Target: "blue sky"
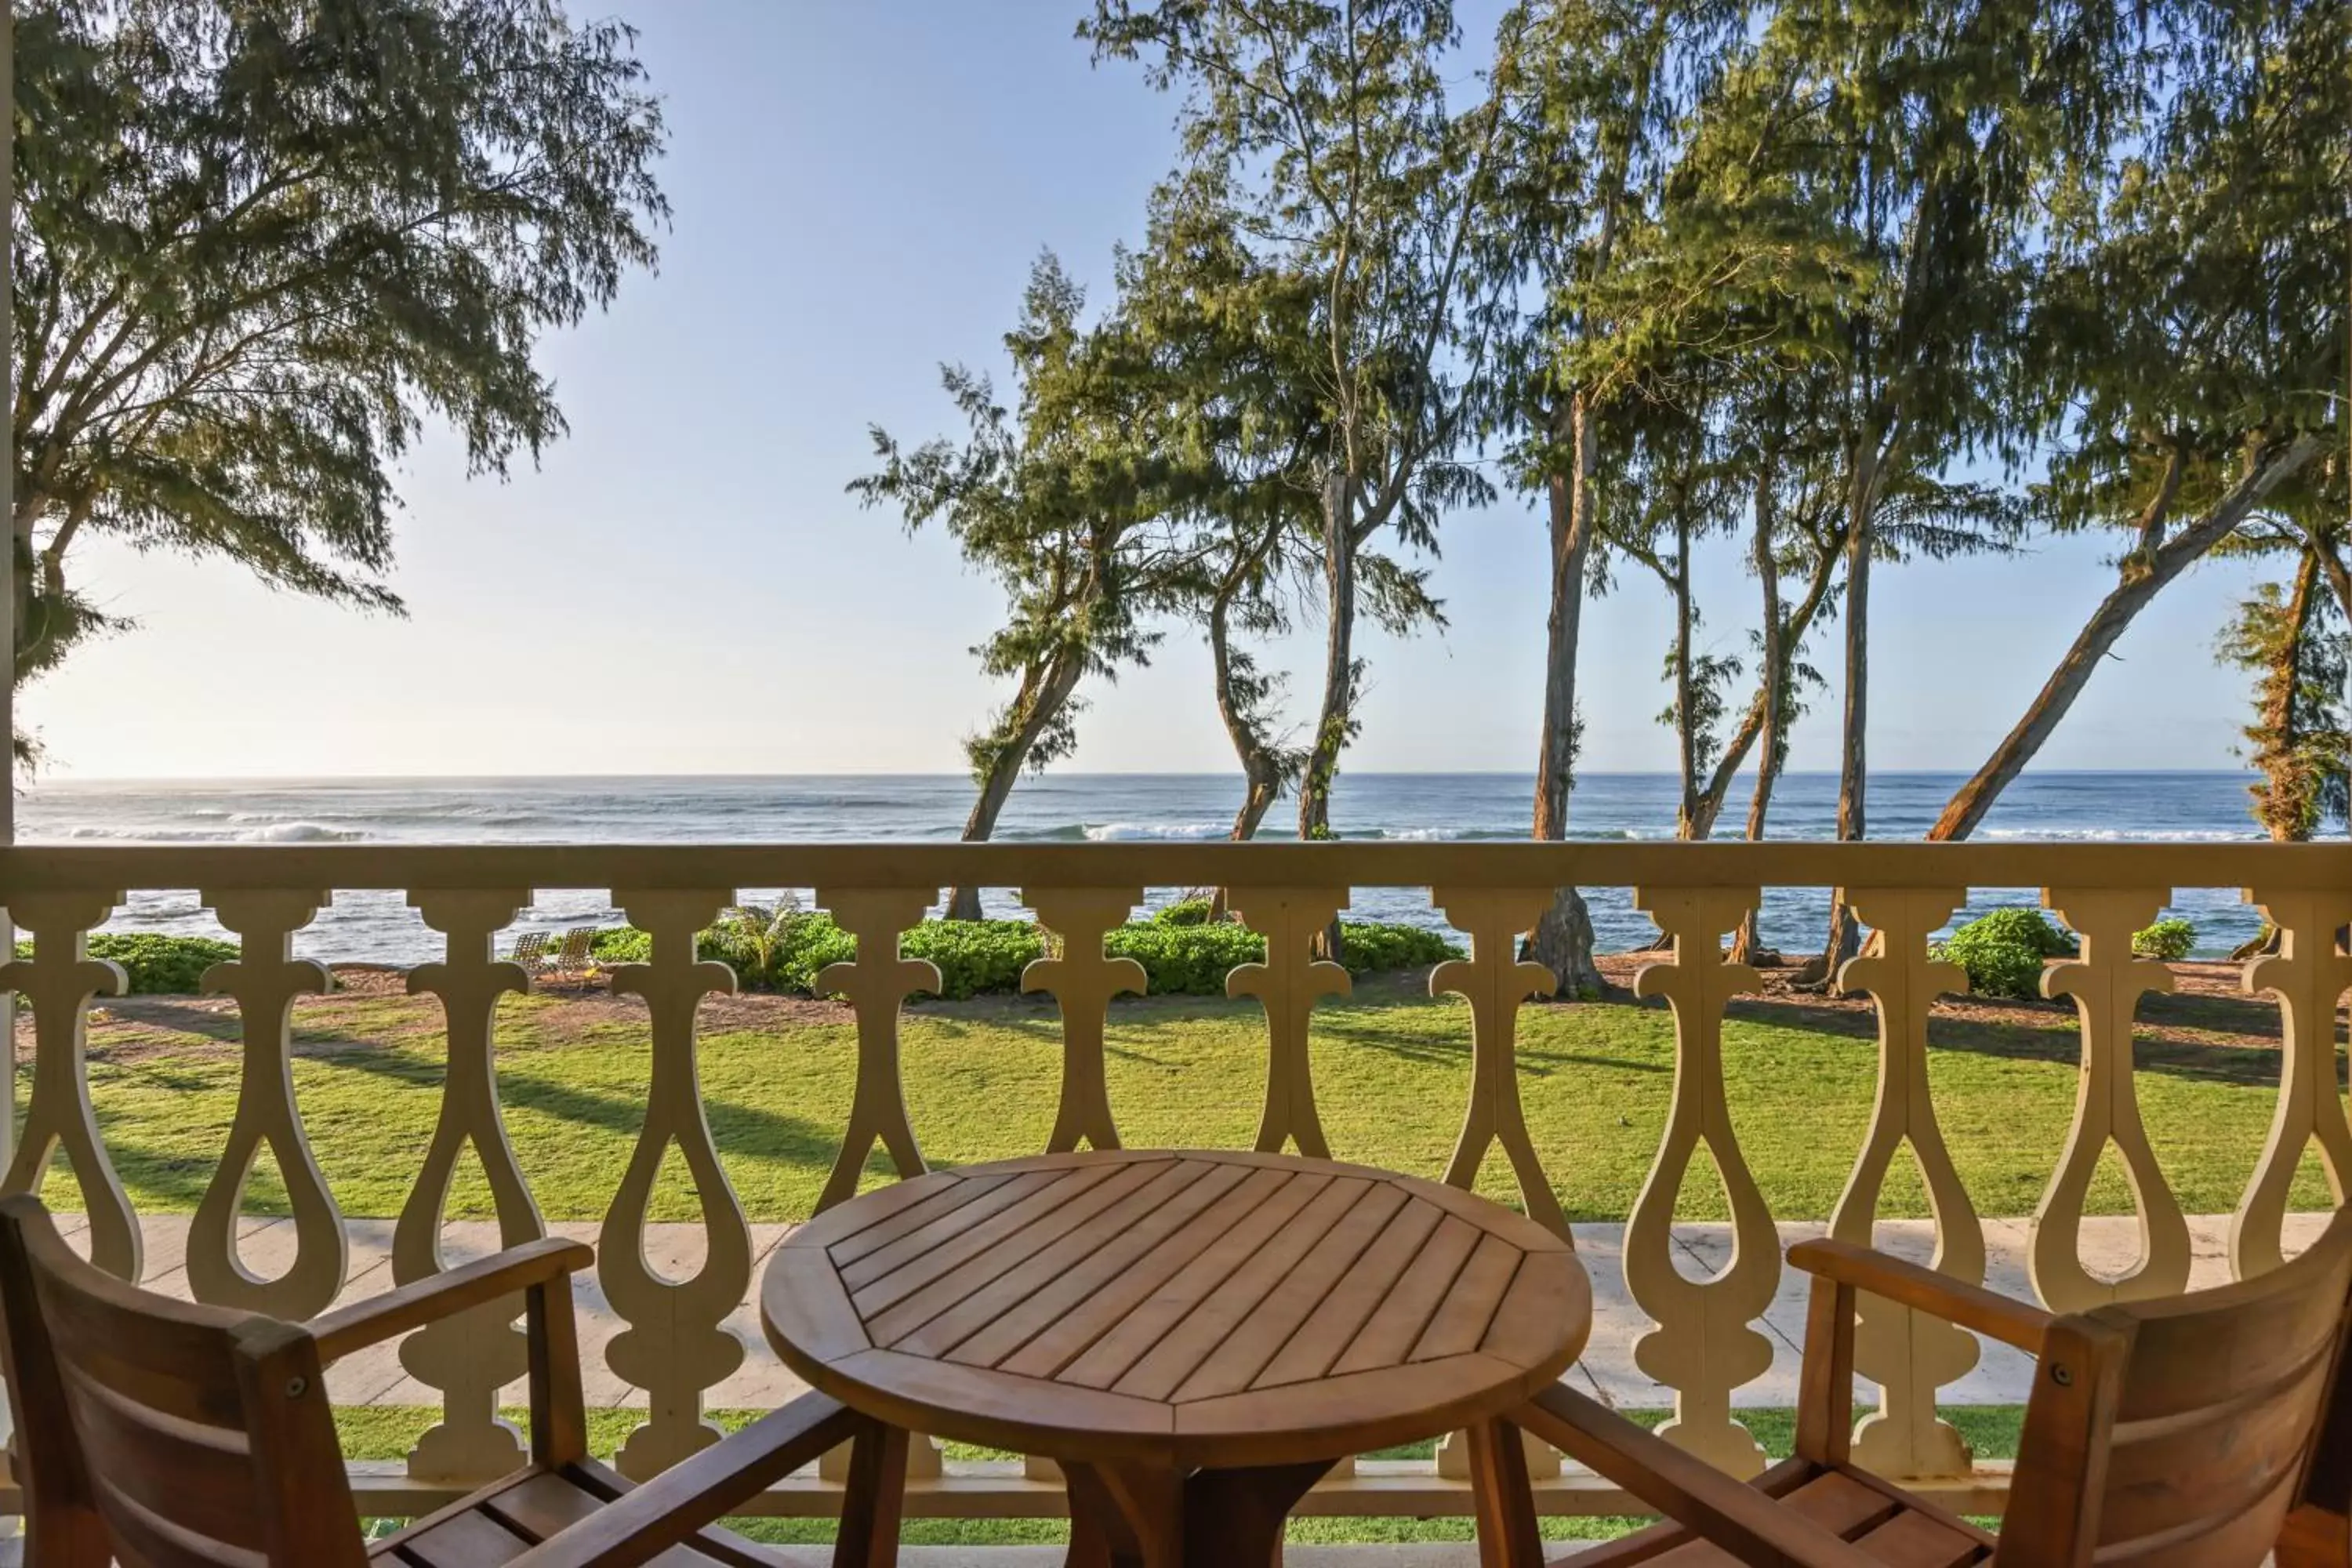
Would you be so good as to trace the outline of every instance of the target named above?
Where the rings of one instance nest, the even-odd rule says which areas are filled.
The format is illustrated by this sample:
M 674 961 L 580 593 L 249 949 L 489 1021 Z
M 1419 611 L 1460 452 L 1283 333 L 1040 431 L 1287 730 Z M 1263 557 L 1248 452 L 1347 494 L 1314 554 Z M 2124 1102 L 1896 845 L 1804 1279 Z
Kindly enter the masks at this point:
M 467 479 L 454 442 L 430 438 L 404 468 L 397 586 L 413 616 L 375 620 L 260 590 L 234 569 L 92 550 L 80 562 L 85 583 L 141 630 L 88 648 L 20 700 L 61 778 L 205 776 L 961 770 L 959 742 L 998 698 L 966 652 L 991 629 L 999 601 L 938 533 L 908 538 L 889 515 L 858 510 L 842 487 L 867 466 L 869 421 L 915 439 L 951 427 L 935 370 L 942 359 L 991 367 L 1041 246 L 1106 290 L 1113 245 L 1139 235 L 1144 194 L 1170 160 L 1172 106 L 1126 67 L 1094 68 L 1072 33 L 1075 0 L 781 5 L 769 0 L 630 0 L 672 132 L 662 177 L 677 210 L 659 275 L 630 279 L 614 310 L 545 344 L 573 434 L 507 483 Z M 1971 769 L 2010 725 L 2111 579 L 2108 541 L 2043 542 L 2024 559 L 1885 570 L 1874 580 L 1873 763 L 1884 769 Z M 1517 498 L 1449 520 L 1435 577 L 1453 630 L 1402 645 L 1370 632 L 1370 684 L 1349 766 L 1370 770 L 1527 770 L 1542 682 L 1545 542 L 1534 505 Z M 2242 678 L 2213 665 L 2213 636 L 2250 579 L 2243 565 L 2203 566 L 2144 614 L 2041 759 L 2044 767 L 2229 767 L 2248 700 Z M 1174 626 L 1151 667 L 1093 692 L 1073 770 L 1227 771 L 1198 636 Z M 1591 770 L 1671 768 L 1658 672 L 1670 626 L 1661 595 L 1628 575 L 1587 615 L 1582 681 Z M 1744 651 L 1755 593 L 1725 540 L 1700 576 L 1710 640 Z M 1834 766 L 1834 689 L 1798 732 L 1793 767 Z M 1292 675 L 1296 717 L 1317 683 L 1318 629 L 1268 650 Z M 1465 7 L 1465 32 L 1483 37 L 1496 6 Z M 1811 656 L 1834 671 L 1833 627 Z

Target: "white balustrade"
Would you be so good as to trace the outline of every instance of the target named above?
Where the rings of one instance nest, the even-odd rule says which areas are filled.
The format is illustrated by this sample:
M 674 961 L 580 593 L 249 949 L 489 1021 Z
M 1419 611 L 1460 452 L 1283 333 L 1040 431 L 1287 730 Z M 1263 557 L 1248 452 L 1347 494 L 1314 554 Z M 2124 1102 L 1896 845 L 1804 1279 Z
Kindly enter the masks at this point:
M 441 1270 L 453 1183 L 468 1148 L 478 1158 L 503 1245 L 546 1232 L 503 1120 L 495 1063 L 499 1005 L 531 984 L 496 948 L 536 889 L 608 890 L 651 942 L 649 961 L 618 968 L 612 990 L 645 1004 L 649 1062 L 644 1114 L 603 1222 L 598 1281 L 622 1328 L 602 1352 L 643 1414 L 618 1458 L 625 1474 L 646 1478 L 716 1439 L 705 1406 L 747 1353 L 725 1324 L 752 1283 L 751 1230 L 704 1112 L 696 1025 L 705 997 L 735 990 L 727 966 L 697 959 L 696 938 L 745 888 L 812 887 L 856 950 L 817 977 L 821 993 L 845 996 L 856 1022 L 856 1085 L 840 1149 L 816 1207 L 853 1195 L 877 1144 L 900 1179 L 927 1171 L 901 1077 L 902 1005 L 941 977 L 901 947 L 948 884 L 1015 889 L 1059 945 L 1022 977 L 1057 1004 L 1063 1053 L 1051 1149 L 1118 1148 L 1122 1103 L 1104 1068 L 1116 997 L 1145 990 L 1142 967 L 1103 948 L 1150 888 L 1219 885 L 1266 953 L 1227 975 L 1225 993 L 1262 1009 L 1266 1051 L 1255 1147 L 1334 1154 L 1316 1099 L 1314 1009 L 1351 993 L 1346 970 L 1314 955 L 1315 942 L 1362 887 L 1421 888 L 1466 941 L 1466 955 L 1433 966 L 1430 991 L 1460 996 L 1469 1067 L 1463 1116 L 1444 1177 L 1468 1189 L 1498 1145 L 1526 1212 L 1563 1236 L 1571 1234 L 1549 1170 L 1573 1170 L 1591 1151 L 1542 1146 L 1522 1106 L 1519 1032 L 1553 976 L 1517 952 L 1560 884 L 1631 887 L 1670 942 L 1636 989 L 1672 1006 L 1675 1073 L 1665 1122 L 1622 1241 L 1626 1291 L 1649 1321 L 1634 1359 L 1674 1401 L 1668 1438 L 1738 1474 L 1755 1473 L 1763 1455 L 1733 1403 L 1774 1359 L 1762 1322 L 1782 1278 L 1777 1220 L 1826 1221 L 1832 1235 L 1867 1243 L 1906 1146 L 1923 1176 L 1939 1271 L 1972 1283 L 1986 1277 L 1986 1231 L 1943 1131 L 1957 1110 L 1932 1082 L 1931 1019 L 1937 997 L 1966 984 L 1930 947 L 1975 889 L 2032 886 L 2082 940 L 2080 956 L 2048 971 L 2047 994 L 2074 1000 L 2082 1046 L 2075 1110 L 2027 1239 L 2033 1289 L 2058 1310 L 2179 1291 L 2189 1278 L 2189 1225 L 2141 1121 L 2132 1053 L 2134 1015 L 2173 975 L 2130 947 L 2178 886 L 2240 889 L 2280 933 L 2275 951 L 2246 966 L 2245 990 L 2277 1001 L 2281 1087 L 2268 1135 L 2229 1227 L 2231 1271 L 2252 1278 L 2285 1255 L 2296 1173 L 2315 1148 L 2336 1201 L 2352 1177 L 2352 1130 L 2341 1088 L 2337 1018 L 2352 969 L 2336 937 L 2352 917 L 2352 846 L 889 846 L 0 849 L 0 899 L 34 942 L 0 977 L 29 999 L 35 1045 L 22 1139 L 0 1188 L 35 1192 L 61 1156 L 79 1193 L 88 1250 L 110 1272 L 141 1278 L 141 1223 L 109 1153 L 86 1053 L 91 1004 L 122 991 L 124 975 L 86 947 L 131 889 L 195 889 L 243 946 L 205 980 L 237 1006 L 241 1073 L 234 1120 L 189 1227 L 187 1285 L 198 1298 L 299 1318 L 322 1310 L 346 1277 L 345 1224 L 312 1150 L 294 1085 L 289 1009 L 329 978 L 292 946 L 337 889 L 404 889 L 443 954 L 409 973 L 408 990 L 438 1002 L 448 1047 L 436 1123 L 393 1233 L 392 1279 L 406 1284 Z M 1846 887 L 1875 940 L 1839 977 L 1877 1012 L 1876 1093 L 1843 1194 L 1829 1215 L 1771 1214 L 1741 1152 L 1724 1053 L 1727 1010 L 1759 982 L 1723 947 L 1768 886 Z M 1883 1392 L 1854 1436 L 1861 1462 L 1932 1487 L 1969 1512 L 1999 1508 L 2000 1479 L 1979 1468 L 1937 1401 L 1979 1359 L 1970 1335 L 1865 1296 L 1854 1363 Z M 394 1512 L 511 1467 L 523 1450 L 498 1400 L 525 1367 L 511 1300 L 410 1336 L 400 1361 L 443 1405 L 399 1477 L 366 1479 L 374 1505 Z M 1453 1443 L 1432 1467 L 1367 1461 L 1327 1482 L 1335 1508 L 1430 1513 L 1467 1509 Z M 912 1457 L 927 1511 L 998 1514 L 1050 1507 L 1050 1470 L 956 1469 L 925 1442 Z M 2120 1279 L 2094 1274 L 2082 1259 L 2092 1184 L 2106 1148 L 2117 1151 L 2139 1219 L 2140 1259 Z M 266 1279 L 247 1268 L 237 1238 L 250 1173 L 266 1149 L 283 1177 L 292 1263 Z M 1699 1278 L 1673 1224 L 1678 1199 L 1703 1153 L 1719 1174 L 1729 1216 L 1729 1260 Z M 694 1273 L 650 1226 L 659 1172 L 674 1150 L 699 1202 Z M 1538 1452 L 1531 1468 L 1562 1506 L 1622 1509 L 1624 1500 Z M 837 1464 L 765 1500 L 787 1511 L 823 1512 Z

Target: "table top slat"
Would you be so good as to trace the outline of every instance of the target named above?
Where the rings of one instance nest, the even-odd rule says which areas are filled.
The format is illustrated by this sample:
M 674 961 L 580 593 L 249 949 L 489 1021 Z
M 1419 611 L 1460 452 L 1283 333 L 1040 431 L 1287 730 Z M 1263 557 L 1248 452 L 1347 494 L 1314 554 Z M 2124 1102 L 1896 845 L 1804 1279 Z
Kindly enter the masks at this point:
M 962 1239 L 983 1220 L 998 1215 L 1030 1197 L 1074 1182 L 1079 1191 L 1111 1175 L 1109 1167 L 1089 1173 L 1025 1173 L 997 1183 L 965 1183 L 966 1189 L 980 1189 L 966 1202 L 912 1210 L 832 1248 L 831 1256 L 844 1283 L 855 1292 L 880 1280 L 912 1260 L 937 1254 L 943 1242 Z M 1043 1197 L 1041 1206 L 1051 1207 L 1055 1200 Z
M 908 1211 L 934 1203 L 943 1208 L 969 1201 L 1011 1176 L 999 1174 L 971 1178 L 954 1171 L 933 1171 L 873 1189 L 819 1215 L 791 1231 L 782 1245 L 803 1247 L 841 1247 L 845 1257 L 855 1258 L 865 1249 L 855 1243 L 870 1232 L 892 1222 Z
M 1055 1374 L 1060 1382 L 1109 1389 L 1241 1268 L 1333 1182 L 1322 1173 L 1277 1172 L 1282 1183 L 1264 1202 L 1162 1283 L 1117 1323 Z
M 1057 1184 L 1034 1193 L 940 1244 L 930 1256 L 913 1261 L 852 1295 L 878 1344 L 886 1344 L 950 1307 L 1103 1210 L 1153 1181 L 1181 1175 L 1180 1167 L 1134 1165 L 1117 1168 L 1102 1178 L 1084 1180 L 1075 1192 Z
M 1497 1236 L 1490 1234 L 1483 1237 L 1406 1359 L 1412 1363 L 1476 1352 L 1526 1255 Z
M 1060 1316 L 1020 1345 L 1002 1354 L 992 1363 L 1006 1373 L 1033 1377 L 1059 1377 L 1080 1357 L 1121 1326 L 1191 1264 L 1264 1209 L 1294 1179 L 1287 1172 L 1244 1169 L 1240 1182 L 1135 1261 L 1097 1283 L 1087 1269 L 1088 1292 Z M 971 1361 L 972 1343 L 959 1348 L 957 1359 Z M 1080 1385 L 1108 1386 L 1109 1377 L 1098 1383 Z
M 1166 1399 L 1236 1330 L 1249 1320 L 1287 1275 L 1296 1261 L 1339 1225 L 1375 1184 L 1349 1177 L 1334 1180 L 1198 1303 L 1112 1386 L 1120 1393 Z
M 1213 1184 L 1219 1192 L 1231 1183 L 1234 1173 L 1213 1165 L 1173 1165 L 1150 1182 L 1094 1214 L 930 1322 L 892 1342 L 894 1348 L 908 1353 L 944 1356 L 957 1345 L 1020 1308 L 1036 1293 L 1169 1207 L 1185 1205 L 1199 1187 Z
M 1324 1377 L 1363 1324 L 1391 1293 L 1445 1215 L 1430 1204 L 1405 1202 L 1340 1279 L 1329 1287 L 1311 1312 L 1247 1386 L 1268 1387 Z
M 1333 1374 L 1346 1374 L 1405 1362 L 1485 1233 L 1459 1215 L 1449 1214 L 1443 1218 L 1402 1279 L 1379 1305 L 1328 1371 Z
M 1007 1360 L 1050 1329 L 1101 1318 L 1093 1309 L 1094 1299 L 1104 1290 L 1131 1281 L 1163 1278 L 1209 1238 L 1192 1239 L 1193 1229 L 1204 1214 L 1214 1213 L 1255 1175 L 1262 1182 L 1267 1173 L 1219 1165 L 1171 1200 L 1069 1267 L 1058 1269 L 1017 1306 L 948 1351 L 949 1359 L 976 1366 L 999 1366 L 1024 1375 L 1052 1376 L 1060 1361 L 1037 1371 L 1007 1365 Z M 1041 1260 L 1034 1259 L 1024 1269 L 1035 1268 Z
M 1355 1205 L 1315 1247 L 1295 1261 L 1286 1276 L 1261 1303 L 1174 1392 L 1178 1403 L 1244 1391 L 1339 1282 L 1408 1201 L 1407 1194 L 1388 1183 L 1372 1184 Z

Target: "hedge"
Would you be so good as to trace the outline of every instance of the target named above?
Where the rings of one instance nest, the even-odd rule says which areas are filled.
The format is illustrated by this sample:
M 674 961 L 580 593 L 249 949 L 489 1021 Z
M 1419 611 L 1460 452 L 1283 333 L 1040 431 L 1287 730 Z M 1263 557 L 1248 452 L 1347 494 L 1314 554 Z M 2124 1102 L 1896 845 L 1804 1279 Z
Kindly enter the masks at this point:
M 202 974 L 215 963 L 236 960 L 241 951 L 236 942 L 211 938 L 149 933 L 100 933 L 90 935 L 87 948 L 91 958 L 110 960 L 124 967 L 128 994 L 191 994 L 199 991 Z M 32 959 L 33 943 L 28 940 L 16 942 L 16 957 L 21 961 Z
M 1134 959 L 1143 966 L 1151 994 L 1223 994 L 1226 974 L 1234 965 L 1264 960 L 1264 939 L 1238 923 L 1207 921 L 1205 904 L 1194 900 L 1106 933 L 1106 954 Z M 698 955 L 730 963 L 745 989 L 814 994 L 823 967 L 855 957 L 856 941 L 825 913 L 751 911 L 729 919 L 698 937 Z M 927 921 L 903 934 L 900 949 L 907 956 L 930 960 L 940 971 L 940 994 L 950 999 L 1017 992 L 1025 964 L 1045 954 L 1045 935 L 1032 922 L 1014 921 Z M 1347 922 L 1342 926 L 1345 963 L 1355 973 L 1412 968 L 1462 955 L 1458 946 L 1420 928 L 1375 922 Z M 644 962 L 650 954 L 650 937 L 639 930 L 622 928 L 599 932 L 593 951 L 602 963 Z

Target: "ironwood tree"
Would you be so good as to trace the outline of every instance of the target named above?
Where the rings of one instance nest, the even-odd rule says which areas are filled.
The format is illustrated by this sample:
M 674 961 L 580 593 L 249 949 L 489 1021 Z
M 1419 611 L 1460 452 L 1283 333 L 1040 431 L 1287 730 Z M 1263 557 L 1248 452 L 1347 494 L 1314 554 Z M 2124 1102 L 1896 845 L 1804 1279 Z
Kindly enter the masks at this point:
M 2232 535 L 2266 516 L 2305 514 L 2326 455 L 2345 446 L 2342 393 L 2352 270 L 2352 10 L 2330 0 L 2237 0 L 2225 5 L 2167 7 L 2159 16 L 2166 48 L 2137 64 L 2145 90 L 2137 115 L 2053 181 L 2047 248 L 2031 302 L 2026 391 L 2043 405 L 2053 454 L 2038 498 L 2046 525 L 2061 532 L 2115 531 L 2122 541 L 2115 578 L 2014 726 L 1942 810 L 1930 838 L 1965 839 L 2051 736 L 2136 616 L 2166 587 Z
M 896 507 L 911 531 L 935 521 L 948 531 L 970 563 L 997 580 L 1006 595 L 1005 623 L 973 650 L 987 676 L 1013 680 L 1013 693 L 964 745 L 978 794 L 961 835 L 966 841 L 987 840 L 1017 779 L 1072 752 L 1085 679 L 1113 679 L 1123 667 L 1144 663 L 1162 635 L 1152 617 L 1182 606 L 1197 584 L 1193 552 L 1165 523 L 1168 462 L 1149 433 L 1160 413 L 1138 344 L 1116 312 L 1092 327 L 1084 322 L 1085 293 L 1049 251 L 1033 268 L 1018 323 L 1004 338 L 1016 394 L 1010 407 L 998 400 L 991 377 L 959 365 L 941 366 L 941 384 L 966 423 L 961 442 L 940 437 L 910 449 L 877 426 L 871 432 L 878 468 L 846 487 L 864 505 Z M 947 918 L 980 919 L 979 889 L 954 889 Z
M 1385 531 L 1405 548 L 1433 550 L 1441 512 L 1487 500 L 1493 486 L 1466 458 L 1473 395 L 1484 366 L 1492 316 L 1467 297 L 1479 277 L 1469 254 L 1474 230 L 1490 199 L 1501 114 L 1493 94 L 1459 112 L 1448 102 L 1444 68 L 1459 40 L 1450 4 L 1436 0 L 1101 0 L 1079 31 L 1101 58 L 1141 61 L 1153 86 L 1182 94 L 1178 121 L 1187 173 L 1272 268 L 1306 282 L 1315 305 L 1301 345 L 1311 356 L 1320 444 L 1314 455 L 1325 643 L 1321 684 L 1298 793 L 1300 837 L 1329 837 L 1331 794 L 1342 752 L 1355 734 L 1363 667 L 1354 637 L 1370 584 L 1363 570 L 1368 550 Z
M 653 266 L 667 206 L 653 175 L 665 132 L 629 27 L 573 21 L 551 0 L 17 0 L 16 18 L 13 590 L 17 600 L 12 678 L 21 682 L 56 667 L 80 640 L 126 624 L 93 600 L 75 574 L 76 549 L 93 538 L 239 563 L 272 585 L 364 609 L 399 614 L 402 601 L 386 583 L 398 503 L 390 469 L 433 420 L 456 433 L 475 472 L 500 473 L 564 434 L 555 386 L 532 362 L 539 338 L 610 303 L 627 272 Z

